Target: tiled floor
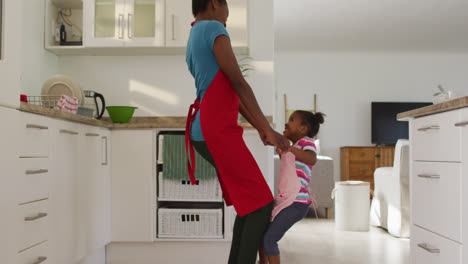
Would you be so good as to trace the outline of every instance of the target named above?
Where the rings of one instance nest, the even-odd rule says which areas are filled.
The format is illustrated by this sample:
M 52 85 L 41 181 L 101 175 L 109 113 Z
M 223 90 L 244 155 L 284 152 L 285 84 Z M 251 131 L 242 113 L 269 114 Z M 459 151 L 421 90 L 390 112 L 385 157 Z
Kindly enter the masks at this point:
M 333 220 L 328 220 L 305 218 L 295 225 L 283 238 L 279 243 L 281 254 L 281 262 L 285 264 L 394 264 L 409 264 L 409 240 L 396 238 L 388 234 L 384 229 L 372 227 L 369 232 L 352 232 L 336 231 Z

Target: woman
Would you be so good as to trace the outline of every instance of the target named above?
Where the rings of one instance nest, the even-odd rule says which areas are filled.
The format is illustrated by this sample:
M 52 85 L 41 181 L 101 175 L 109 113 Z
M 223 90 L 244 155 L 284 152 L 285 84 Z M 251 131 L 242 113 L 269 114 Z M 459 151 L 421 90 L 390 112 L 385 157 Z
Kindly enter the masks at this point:
M 235 220 L 233 238 L 228 264 L 246 264 L 255 263 L 257 251 L 262 242 L 263 235 L 268 225 L 273 205 L 273 196 L 257 164 L 242 139 L 243 129 L 237 125 L 237 120 L 239 111 L 258 131 L 263 143 L 275 146 L 282 150 L 287 151 L 289 144 L 288 140 L 273 130 L 262 113 L 251 88 L 243 77 L 232 49 L 228 33 L 225 28 L 229 12 L 226 0 L 192 0 L 192 8 L 196 21 L 192 23 L 192 27 L 187 47 L 186 61 L 189 69 L 195 80 L 197 91 L 197 98 L 189 111 L 186 130 L 186 149 L 190 151 L 189 173 L 193 184 L 195 183 L 194 172 L 194 155 L 193 146 L 206 159 L 216 167 L 225 202 L 228 206 L 233 205 L 238 215 Z

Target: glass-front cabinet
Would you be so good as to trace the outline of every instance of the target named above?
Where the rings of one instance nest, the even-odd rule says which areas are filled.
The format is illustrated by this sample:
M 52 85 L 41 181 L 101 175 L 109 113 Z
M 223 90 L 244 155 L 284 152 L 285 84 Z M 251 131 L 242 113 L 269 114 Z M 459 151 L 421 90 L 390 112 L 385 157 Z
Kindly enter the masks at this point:
M 165 0 L 89 0 L 85 2 L 85 12 L 87 19 L 85 45 L 89 47 L 107 47 L 136 46 L 147 47 L 164 46 Z

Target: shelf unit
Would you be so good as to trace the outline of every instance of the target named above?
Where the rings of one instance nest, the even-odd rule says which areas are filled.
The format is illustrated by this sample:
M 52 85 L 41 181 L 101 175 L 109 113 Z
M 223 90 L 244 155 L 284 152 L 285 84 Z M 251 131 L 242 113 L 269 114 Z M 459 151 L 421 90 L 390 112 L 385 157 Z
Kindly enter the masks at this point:
M 177 209 L 201 209 L 199 210 L 208 209 L 222 209 L 222 238 L 218 239 L 197 237 L 191 238 L 165 238 L 159 237 L 159 216 L 155 218 L 155 237 L 154 241 L 174 241 L 178 242 L 195 241 L 205 242 L 222 241 L 230 241 L 232 238 L 232 227 L 233 209 L 226 207 L 222 198 L 220 200 L 212 199 L 208 200 L 173 198 L 160 198 L 160 191 L 159 185 L 162 181 L 159 180 L 159 173 L 163 171 L 164 162 L 161 162 L 161 156 L 162 152 L 160 150 L 162 141 L 159 140 L 160 136 L 171 135 L 184 135 L 185 131 L 183 130 L 166 130 L 162 129 L 155 132 L 156 151 L 155 166 L 156 173 L 155 174 L 155 196 L 156 200 L 155 207 L 155 212 L 158 216 L 160 208 Z M 219 185 L 218 186 L 220 193 L 221 191 Z
M 59 16 L 59 10 L 65 10 L 65 12 L 71 12 L 71 16 L 68 17 L 68 20 L 77 26 L 70 26 L 66 23 L 63 24 L 67 33 L 67 41 L 83 41 L 83 32 L 84 28 L 83 17 L 83 4 L 82 0 L 46 0 L 45 11 L 45 49 L 53 51 L 66 51 L 83 50 L 85 46 L 62 46 L 56 38 L 57 30 L 60 30 L 60 24 L 56 22 L 63 20 Z

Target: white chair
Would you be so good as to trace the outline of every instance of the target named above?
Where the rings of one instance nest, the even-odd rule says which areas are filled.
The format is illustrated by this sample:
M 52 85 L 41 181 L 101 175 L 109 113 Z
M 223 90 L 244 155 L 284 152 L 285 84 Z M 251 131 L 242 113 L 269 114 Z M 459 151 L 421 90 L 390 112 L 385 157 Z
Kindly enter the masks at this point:
M 397 237 L 408 238 L 410 222 L 409 215 L 409 141 L 400 139 L 397 143 L 395 149 L 395 154 L 393 167 L 385 167 L 377 168 L 374 174 L 374 195 L 371 206 L 370 215 L 370 224 L 374 226 L 379 226 L 387 229 L 389 233 Z

